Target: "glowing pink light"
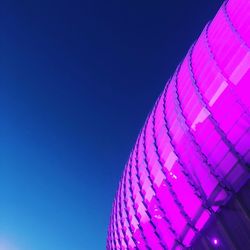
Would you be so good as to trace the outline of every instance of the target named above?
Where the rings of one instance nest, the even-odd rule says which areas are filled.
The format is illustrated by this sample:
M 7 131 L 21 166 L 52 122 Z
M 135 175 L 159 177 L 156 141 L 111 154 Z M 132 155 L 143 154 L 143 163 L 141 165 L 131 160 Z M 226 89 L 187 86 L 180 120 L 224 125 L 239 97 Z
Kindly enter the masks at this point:
M 212 241 L 214 245 L 218 245 L 218 239 L 214 238 Z

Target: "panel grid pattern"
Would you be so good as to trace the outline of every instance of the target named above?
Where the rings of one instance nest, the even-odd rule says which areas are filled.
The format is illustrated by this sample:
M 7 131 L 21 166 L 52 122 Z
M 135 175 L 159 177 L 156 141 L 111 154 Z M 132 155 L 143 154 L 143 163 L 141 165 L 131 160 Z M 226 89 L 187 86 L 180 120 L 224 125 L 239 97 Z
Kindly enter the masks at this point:
M 224 3 L 212 21 L 207 24 L 198 39 L 192 46 L 158 98 L 139 135 L 124 170 L 113 205 L 107 240 L 107 249 L 183 249 L 191 246 L 213 214 L 220 211 L 220 207 L 226 204 L 232 196 L 249 180 L 250 146 L 250 100 L 249 96 L 250 68 L 250 0 L 229 0 Z

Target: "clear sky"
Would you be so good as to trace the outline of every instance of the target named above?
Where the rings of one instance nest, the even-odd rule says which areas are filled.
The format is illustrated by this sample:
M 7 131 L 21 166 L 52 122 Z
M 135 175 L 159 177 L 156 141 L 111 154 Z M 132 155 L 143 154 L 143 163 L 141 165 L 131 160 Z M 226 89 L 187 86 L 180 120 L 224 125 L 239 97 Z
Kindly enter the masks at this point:
M 0 250 L 97 250 L 105 249 L 107 230 L 112 203 L 121 173 L 130 151 L 149 111 L 165 83 L 200 32 L 207 21 L 212 18 L 223 1 L 211 0 L 140 1 L 66 0 L 21 0 L 17 1 L 3 0 L 0 5 Z

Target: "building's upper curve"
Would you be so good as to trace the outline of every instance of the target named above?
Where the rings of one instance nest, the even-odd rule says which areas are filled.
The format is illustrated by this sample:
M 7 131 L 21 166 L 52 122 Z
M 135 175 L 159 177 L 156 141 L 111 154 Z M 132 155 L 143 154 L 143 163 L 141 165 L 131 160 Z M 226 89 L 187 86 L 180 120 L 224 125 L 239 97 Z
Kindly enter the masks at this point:
M 213 214 L 217 213 L 229 200 L 249 179 L 250 147 L 250 100 L 249 96 L 250 68 L 250 0 L 230 0 L 224 3 L 212 21 L 206 25 L 198 40 L 194 43 L 159 97 L 152 111 L 149 115 L 139 135 L 125 167 L 113 205 L 107 240 L 107 249 L 183 249 L 191 246 Z

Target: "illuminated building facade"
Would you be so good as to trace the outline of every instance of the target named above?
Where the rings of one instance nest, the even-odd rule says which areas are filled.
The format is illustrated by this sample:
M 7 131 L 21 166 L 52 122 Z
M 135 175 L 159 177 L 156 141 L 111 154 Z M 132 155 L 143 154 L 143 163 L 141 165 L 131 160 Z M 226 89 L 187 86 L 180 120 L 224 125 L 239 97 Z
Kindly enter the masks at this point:
M 249 215 L 250 205 L 249 165 L 250 161 L 250 0 L 230 0 L 224 3 L 212 21 L 207 24 L 198 39 L 192 46 L 183 60 L 167 83 L 164 90 L 157 100 L 140 133 L 124 170 L 113 205 L 107 240 L 107 249 L 183 249 L 191 247 L 195 249 L 248 249 L 243 246 L 250 246 L 249 238 L 250 232 L 250 219 Z

